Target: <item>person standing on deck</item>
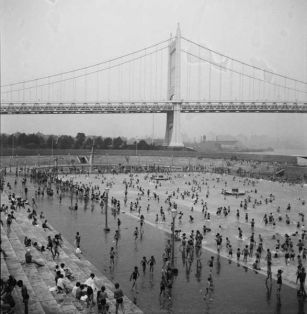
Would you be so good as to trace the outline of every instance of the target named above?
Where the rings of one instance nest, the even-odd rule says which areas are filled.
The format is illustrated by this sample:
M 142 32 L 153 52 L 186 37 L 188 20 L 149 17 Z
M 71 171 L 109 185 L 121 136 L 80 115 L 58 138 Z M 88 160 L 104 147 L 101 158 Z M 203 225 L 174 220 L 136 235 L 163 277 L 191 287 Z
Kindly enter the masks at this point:
M 277 275 L 277 295 L 280 296 L 282 284 L 282 272 L 284 272 L 280 269 L 279 268 Z
M 117 283 L 115 283 L 115 286 L 114 297 L 116 301 L 116 306 L 115 313 L 118 314 L 118 310 L 120 306 L 123 314 L 124 313 L 125 313 L 124 309 L 123 300 L 123 292 L 121 288 L 120 290 L 120 285 Z
M 75 238 L 76 247 L 80 247 L 81 236 L 80 236 L 79 232 L 77 232 Z
M 29 295 L 27 289 L 28 288 L 24 285 L 22 280 L 20 280 L 17 282 L 17 286 L 21 288 L 21 293 L 23 298 L 24 308 L 24 313 L 27 314 L 28 314 L 28 309 Z

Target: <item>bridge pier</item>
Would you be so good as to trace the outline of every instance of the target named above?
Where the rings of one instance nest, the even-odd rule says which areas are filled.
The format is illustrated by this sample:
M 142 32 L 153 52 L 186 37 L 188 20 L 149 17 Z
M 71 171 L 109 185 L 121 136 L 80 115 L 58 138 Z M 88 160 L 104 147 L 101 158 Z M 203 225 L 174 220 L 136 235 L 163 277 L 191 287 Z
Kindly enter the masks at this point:
M 180 119 L 181 113 L 181 102 L 180 98 L 181 82 L 181 33 L 179 24 L 178 23 L 176 35 L 174 39 L 170 38 L 168 49 L 169 47 L 168 56 L 168 84 L 167 99 L 173 101 L 173 110 L 167 113 L 165 138 L 164 143 L 168 147 L 183 147 L 181 136 L 181 123 Z
M 167 115 L 166 124 L 165 141 L 164 141 L 166 146 L 173 147 L 182 147 L 184 146 L 182 142 L 181 131 L 181 107 L 180 103 L 174 103 L 173 106 L 173 111 L 168 112 Z

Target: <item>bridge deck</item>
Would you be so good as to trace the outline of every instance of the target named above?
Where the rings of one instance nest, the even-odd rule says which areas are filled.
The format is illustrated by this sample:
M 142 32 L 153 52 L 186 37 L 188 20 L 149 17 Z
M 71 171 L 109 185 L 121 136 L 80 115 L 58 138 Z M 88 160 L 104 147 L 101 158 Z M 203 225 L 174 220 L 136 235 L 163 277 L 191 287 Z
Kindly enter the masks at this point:
M 165 101 L 158 102 L 80 102 L 76 103 L 72 102 L 56 102 L 40 103 L 34 102 L 30 103 L 10 102 L 1 102 L 0 114 L 88 114 L 117 114 L 140 113 L 166 113 L 174 110 L 174 105 L 179 102 Z M 179 103 L 181 112 L 188 113 L 225 113 L 229 112 L 272 113 L 307 113 L 307 102 L 298 102 L 288 101 L 284 102 L 268 101 L 264 102 L 240 101 L 235 102 L 231 101 L 183 101 Z

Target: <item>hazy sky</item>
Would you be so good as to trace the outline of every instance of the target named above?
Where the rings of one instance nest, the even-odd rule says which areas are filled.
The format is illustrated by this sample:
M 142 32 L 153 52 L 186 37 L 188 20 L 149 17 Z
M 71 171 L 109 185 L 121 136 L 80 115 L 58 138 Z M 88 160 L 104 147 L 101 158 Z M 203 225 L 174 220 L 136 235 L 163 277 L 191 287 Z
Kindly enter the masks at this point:
M 168 38 L 170 33 L 175 33 L 177 22 L 180 22 L 182 34 L 186 37 L 226 54 L 251 64 L 267 67 L 279 73 L 302 80 L 307 81 L 307 0 L 301 0 L 176 0 L 109 0 L 0 0 L 1 48 L 1 85 L 68 70 L 112 58 Z M 147 135 L 163 136 L 165 131 L 165 115 L 97 115 L 75 116 L 71 115 L 7 116 L 1 116 L 1 132 L 37 132 L 60 134 L 64 133 L 73 135 L 80 131 L 90 134 L 118 136 L 119 135 L 140 137 Z M 227 134 L 266 134 L 276 136 L 292 136 L 307 139 L 307 114 L 184 114 L 182 118 L 182 132 L 193 138 L 211 132 Z

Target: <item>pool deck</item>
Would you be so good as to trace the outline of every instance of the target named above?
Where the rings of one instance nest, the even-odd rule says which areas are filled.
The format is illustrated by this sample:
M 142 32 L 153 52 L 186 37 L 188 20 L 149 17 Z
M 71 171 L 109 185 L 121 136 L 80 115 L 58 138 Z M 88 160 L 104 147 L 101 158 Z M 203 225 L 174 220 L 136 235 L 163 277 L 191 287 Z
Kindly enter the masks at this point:
M 35 240 L 40 244 L 46 245 L 47 235 L 53 236 L 58 233 L 51 225 L 52 231 L 44 231 L 41 226 L 33 226 L 24 209 L 15 211 L 16 220 L 13 220 L 10 233 L 5 227 L 1 227 L 1 245 L 7 256 L 5 258 L 1 252 L 1 278 L 6 280 L 10 274 L 17 280 L 22 280 L 26 286 L 30 295 L 29 304 L 29 313 L 34 314 L 58 314 L 97 313 L 97 305 L 87 308 L 86 303 L 78 300 L 70 294 L 61 294 L 49 291 L 51 287 L 55 287 L 55 274 L 54 270 L 56 264 L 65 263 L 73 272 L 75 280 L 71 281 L 71 287 L 73 287 L 77 281 L 84 282 L 88 279 L 91 273 L 95 273 L 96 284 L 98 288 L 103 285 L 106 287 L 106 291 L 108 295 L 108 302 L 110 306 L 109 313 L 115 313 L 115 300 L 113 296 L 114 284 L 108 279 L 92 264 L 82 256 L 79 259 L 75 254 L 75 248 L 64 238 L 59 258 L 53 259 L 49 251 L 41 253 L 33 247 L 31 247 L 31 252 L 34 259 L 39 259 L 46 264 L 42 267 L 38 267 L 34 264 L 24 264 L 26 249 L 23 242 L 25 236 Z M 12 294 L 16 303 L 15 308 L 15 313 L 24 313 L 21 293 L 19 288 L 16 286 Z M 136 305 L 125 296 L 124 303 L 125 313 L 138 314 L 143 313 Z M 2 192 L 1 199 L 1 203 L 8 203 L 8 199 L 6 194 Z M 5 215 L 2 215 L 2 220 L 5 221 Z

